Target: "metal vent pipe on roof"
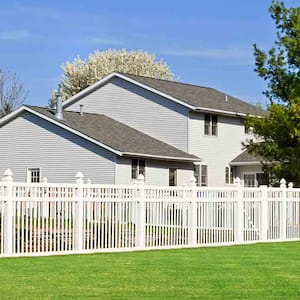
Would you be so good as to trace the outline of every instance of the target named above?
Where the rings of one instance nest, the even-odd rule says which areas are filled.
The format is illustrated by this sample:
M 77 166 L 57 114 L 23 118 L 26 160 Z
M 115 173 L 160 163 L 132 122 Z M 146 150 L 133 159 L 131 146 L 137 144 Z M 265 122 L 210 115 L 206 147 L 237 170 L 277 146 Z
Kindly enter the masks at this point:
M 83 109 L 84 105 L 81 104 L 80 107 L 80 114 L 82 117 L 84 113 Z
M 59 84 L 58 89 L 59 90 L 55 93 L 56 99 L 56 112 L 55 117 L 60 120 L 64 119 L 63 118 L 62 102 L 62 98 L 61 87 Z
M 225 95 L 225 102 L 228 102 L 228 95 Z

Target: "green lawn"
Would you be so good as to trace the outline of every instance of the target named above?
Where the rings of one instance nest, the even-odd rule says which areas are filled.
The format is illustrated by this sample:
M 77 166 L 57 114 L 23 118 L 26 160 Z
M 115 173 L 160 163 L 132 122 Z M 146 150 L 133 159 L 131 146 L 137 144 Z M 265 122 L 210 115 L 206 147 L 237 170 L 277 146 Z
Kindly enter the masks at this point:
M 262 244 L 243 246 L 173 250 L 104 254 L 59 256 L 34 258 L 20 258 L 0 259 L 0 299 L 151 299 L 296 299 L 300 299 L 300 242 L 284 243 Z

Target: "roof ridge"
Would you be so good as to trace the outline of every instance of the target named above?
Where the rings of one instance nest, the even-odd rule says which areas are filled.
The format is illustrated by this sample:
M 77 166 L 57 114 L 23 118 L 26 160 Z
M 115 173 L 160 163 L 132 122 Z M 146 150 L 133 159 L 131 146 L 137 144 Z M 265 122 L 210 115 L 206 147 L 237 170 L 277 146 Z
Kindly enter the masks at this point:
M 206 86 L 202 86 L 194 84 L 187 83 L 185 82 L 181 82 L 176 80 L 172 80 L 156 78 L 151 77 L 143 75 L 138 75 L 129 73 L 119 72 L 115 72 L 126 76 L 127 75 L 131 76 L 147 78 L 147 79 L 161 81 L 173 83 L 184 85 L 192 86 L 200 88 L 213 89 L 215 89 L 214 88 Z

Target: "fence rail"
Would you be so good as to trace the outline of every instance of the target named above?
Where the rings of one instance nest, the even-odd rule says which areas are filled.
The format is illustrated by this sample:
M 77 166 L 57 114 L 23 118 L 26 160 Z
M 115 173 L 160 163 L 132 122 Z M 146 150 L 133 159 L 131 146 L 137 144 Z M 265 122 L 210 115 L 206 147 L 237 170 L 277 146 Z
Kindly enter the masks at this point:
M 0 257 L 30 255 L 43 255 L 65 253 L 76 253 L 110 251 L 120 251 L 163 248 L 170 248 L 238 244 L 273 241 L 300 240 L 300 190 L 282 184 L 280 188 L 268 188 L 264 186 L 257 188 L 244 188 L 239 185 L 219 188 L 211 187 L 159 187 L 145 186 L 141 180 L 137 185 L 128 186 L 83 184 L 83 176 L 79 173 L 74 184 L 57 184 L 49 183 L 45 180 L 41 183 L 21 183 L 13 182 L 12 172 L 6 171 L 3 180 L 0 184 Z

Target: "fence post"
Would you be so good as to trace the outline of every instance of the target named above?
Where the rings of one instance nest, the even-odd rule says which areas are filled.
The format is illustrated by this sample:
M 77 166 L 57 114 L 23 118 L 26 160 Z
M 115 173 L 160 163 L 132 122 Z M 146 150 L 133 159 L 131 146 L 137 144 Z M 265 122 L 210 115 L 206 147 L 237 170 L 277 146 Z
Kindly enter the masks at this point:
M 3 181 L 5 182 L 5 190 L 4 195 L 5 199 L 4 210 L 4 227 L 3 231 L 4 239 L 3 238 L 4 244 L 4 254 L 9 255 L 13 254 L 13 241 L 15 233 L 13 227 L 13 195 L 12 191 L 13 175 L 12 171 L 10 169 L 6 169 L 4 173 Z
M 190 195 L 189 210 L 188 221 L 189 219 L 188 226 L 188 245 L 191 246 L 196 246 L 197 244 L 197 198 L 196 181 L 196 177 L 192 176 L 189 183 L 191 193 Z
M 75 244 L 75 250 L 78 251 L 82 251 L 83 249 L 84 226 L 83 225 L 83 175 L 80 171 L 75 175 L 76 180 L 76 184 L 75 205 L 75 240 L 74 238 Z
M 88 222 L 91 222 L 92 221 L 91 212 L 92 205 L 91 202 L 91 189 L 90 187 L 91 183 L 91 179 L 87 179 L 86 181 L 87 193 L 86 197 L 88 201 L 86 203 L 86 218 Z
M 281 195 L 282 195 L 281 202 L 281 220 L 280 229 L 281 227 L 280 234 L 280 239 L 282 240 L 286 240 L 287 216 L 287 211 L 286 213 L 287 207 L 287 192 L 288 192 L 286 188 L 286 181 L 283 177 L 280 181 Z
M 137 210 L 137 214 L 136 235 L 136 247 L 140 249 L 144 249 L 145 247 L 145 221 L 146 223 L 145 216 L 145 205 L 144 184 L 144 176 L 141 174 L 139 174 L 137 179 L 138 189 Z
M 243 188 L 241 184 L 241 181 L 239 177 L 236 177 L 234 181 L 235 186 L 236 184 L 237 192 L 237 197 L 236 212 L 236 216 L 235 221 L 236 219 L 235 238 L 235 242 L 238 244 L 242 244 L 244 240 L 244 209 Z
M 47 186 L 45 186 L 44 189 L 44 195 L 42 199 L 42 205 L 41 209 L 42 209 L 41 213 L 41 217 L 43 218 L 47 218 L 49 214 L 49 191 Z M 48 182 L 47 178 L 45 177 L 42 178 L 42 183 L 46 185 Z
M 261 224 L 260 241 L 265 242 L 268 240 L 268 190 L 266 185 L 261 185 L 260 188 L 262 193 L 261 200 Z

